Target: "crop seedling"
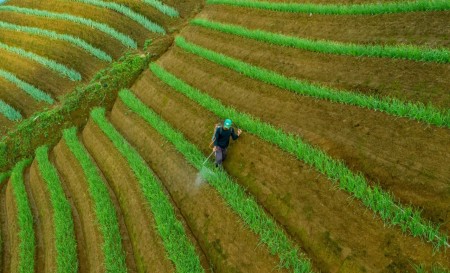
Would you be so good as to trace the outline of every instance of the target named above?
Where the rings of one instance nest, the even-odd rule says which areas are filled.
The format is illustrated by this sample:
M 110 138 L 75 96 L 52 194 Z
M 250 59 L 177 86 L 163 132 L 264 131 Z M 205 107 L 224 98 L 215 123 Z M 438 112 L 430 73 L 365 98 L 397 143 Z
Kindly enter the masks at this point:
M 284 12 L 321 14 L 338 15 L 370 15 L 392 13 L 417 12 L 424 11 L 445 11 L 450 9 L 450 2 L 447 0 L 422 0 L 393 2 L 387 2 L 364 4 L 350 4 L 350 5 L 334 4 L 290 3 L 274 2 L 251 0 L 207 0 L 207 4 L 218 4 L 235 6 L 268 10 Z
M 12 6 L 0 6 L 0 11 L 5 11 L 18 13 L 42 17 L 52 19 L 63 20 L 87 26 L 98 30 L 114 38 L 120 42 L 125 46 L 129 48 L 135 49 L 137 48 L 137 44 L 133 39 L 128 36 L 124 34 L 119 32 L 106 24 L 94 21 L 86 18 L 80 17 L 65 13 L 59 13 L 42 10 Z
M 178 11 L 174 8 L 165 4 L 162 2 L 158 0 L 143 0 L 143 2 L 152 6 L 164 14 L 169 16 L 170 17 L 179 17 L 179 15 Z
M 60 273 L 74 273 L 78 271 L 78 265 L 76 243 L 71 208 L 69 203 L 62 188 L 60 179 L 55 168 L 50 162 L 48 156 L 48 146 L 42 146 L 36 150 L 36 158 L 39 170 L 47 186 L 53 210 L 53 217 L 55 233 L 56 256 L 57 272 Z
M 395 225 L 401 228 L 405 233 L 408 229 L 412 235 L 433 243 L 436 248 L 449 248 L 447 236 L 439 233 L 439 228 L 424 220 L 420 217 L 420 213 L 408 207 L 404 208 L 396 203 L 390 193 L 384 192 L 379 186 L 371 187 L 362 174 L 355 173 L 345 166 L 343 162 L 334 159 L 321 150 L 306 143 L 299 137 L 285 132 L 248 114 L 241 113 L 231 107 L 227 107 L 219 101 L 200 91 L 192 87 L 168 72 L 154 62 L 150 67 L 151 71 L 159 78 L 174 89 L 213 113 L 222 118 L 230 118 L 243 129 L 278 147 L 313 167 L 319 172 L 327 176 L 332 184 L 336 184 L 339 188 L 348 192 L 376 213 L 388 224 Z
M 113 143 L 122 155 L 128 162 L 140 185 L 143 194 L 151 208 L 156 223 L 156 227 L 163 241 L 165 247 L 178 272 L 200 273 L 205 271 L 201 266 L 199 258 L 193 246 L 189 241 L 182 225 L 177 219 L 171 203 L 165 194 L 160 183 L 139 154 L 113 126 L 106 118 L 104 108 L 97 108 L 92 111 L 91 116 L 95 122 L 105 134 Z
M 308 259 L 294 247 L 294 245 L 288 238 L 284 232 L 265 212 L 252 197 L 247 195 L 242 187 L 223 171 L 217 170 L 209 162 L 205 171 L 204 164 L 206 158 L 198 148 L 186 140 L 180 132 L 176 131 L 166 122 L 159 117 L 155 112 L 150 109 L 128 90 L 122 90 L 119 94 L 120 99 L 136 114 L 140 116 L 176 147 L 179 152 L 184 155 L 188 162 L 198 170 L 202 172 L 202 177 L 212 185 L 219 193 L 233 210 L 240 216 L 248 227 L 254 232 L 259 235 L 262 242 L 267 245 L 271 253 L 279 255 L 280 261 L 280 267 L 291 269 L 295 272 L 312 272 L 312 268 Z
M 426 106 L 421 103 L 404 102 L 394 98 L 386 97 L 382 98 L 375 96 L 368 96 L 363 94 L 346 91 L 338 90 L 287 77 L 270 70 L 258 67 L 225 55 L 221 54 L 186 41 L 183 37 L 176 37 L 176 45 L 188 52 L 194 54 L 235 71 L 253 79 L 259 80 L 265 83 L 273 85 L 282 89 L 288 90 L 298 94 L 326 100 L 333 102 L 357 106 L 359 107 L 382 112 L 392 115 L 420 121 L 434 125 L 450 128 L 450 109 L 442 111 L 431 105 Z
M 8 119 L 12 121 L 18 121 L 22 119 L 22 115 L 15 109 L 0 99 L 0 113 L 2 114 Z

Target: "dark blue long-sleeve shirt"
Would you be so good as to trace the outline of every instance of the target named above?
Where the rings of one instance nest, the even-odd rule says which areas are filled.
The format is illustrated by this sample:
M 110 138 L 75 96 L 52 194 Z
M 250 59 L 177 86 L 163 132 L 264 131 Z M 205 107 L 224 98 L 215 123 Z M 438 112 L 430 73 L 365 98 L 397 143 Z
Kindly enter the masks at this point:
M 238 138 L 239 136 L 235 133 L 233 128 L 231 128 L 227 130 L 223 128 L 220 127 L 216 129 L 215 135 L 214 146 L 218 146 L 224 149 L 228 147 L 230 139 L 231 136 L 233 140 L 239 139 Z

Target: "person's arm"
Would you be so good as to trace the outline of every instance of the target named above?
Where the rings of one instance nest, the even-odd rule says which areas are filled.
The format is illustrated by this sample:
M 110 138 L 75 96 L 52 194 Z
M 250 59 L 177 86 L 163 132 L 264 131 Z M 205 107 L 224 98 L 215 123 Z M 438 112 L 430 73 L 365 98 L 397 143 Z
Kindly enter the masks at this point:
M 238 138 L 240 134 L 239 130 L 238 133 L 239 134 L 236 134 L 234 128 L 232 128 L 231 135 L 233 140 L 239 139 Z

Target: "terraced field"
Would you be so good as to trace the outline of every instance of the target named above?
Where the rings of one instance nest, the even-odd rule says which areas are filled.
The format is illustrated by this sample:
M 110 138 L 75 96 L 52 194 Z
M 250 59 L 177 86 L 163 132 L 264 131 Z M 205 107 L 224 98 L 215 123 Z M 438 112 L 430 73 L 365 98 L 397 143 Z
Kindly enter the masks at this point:
M 10 1 L 0 6 L 0 59 L 1 114 L 0 121 L 7 133 L 0 144 L 0 168 L 1 272 L 428 272 L 449 272 L 450 194 L 450 31 L 448 27 L 449 1 L 321 1 L 251 0 L 163 1 L 101 0 Z M 231 146 L 223 170 L 213 166 L 209 144 L 214 125 L 228 117 L 244 132 Z M 36 139 L 23 126 L 34 124 Z

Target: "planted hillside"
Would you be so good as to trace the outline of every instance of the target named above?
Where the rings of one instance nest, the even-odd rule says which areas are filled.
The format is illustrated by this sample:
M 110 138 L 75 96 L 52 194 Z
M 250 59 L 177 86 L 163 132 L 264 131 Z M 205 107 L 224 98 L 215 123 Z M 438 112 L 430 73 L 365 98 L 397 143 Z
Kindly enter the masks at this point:
M 450 3 L 446 0 L 432 0 L 434 1 L 422 0 L 409 1 L 378 3 L 342 5 L 338 4 L 319 4 L 297 3 L 290 3 L 263 1 L 250 0 L 207 0 L 207 4 L 219 4 L 250 8 L 262 9 L 266 10 L 286 12 L 307 13 L 333 15 L 370 15 L 392 13 L 417 12 L 426 11 L 443 11 L 450 9 Z
M 242 187 L 236 183 L 224 172 L 214 168 L 210 163 L 206 169 L 204 166 L 206 158 L 199 149 L 187 141 L 182 134 L 176 131 L 166 122 L 139 100 L 128 90 L 124 90 L 119 94 L 122 101 L 134 112 L 140 116 L 176 147 L 178 151 L 184 155 L 190 164 L 200 171 L 203 178 L 209 182 L 220 194 L 236 213 L 240 216 L 253 232 L 259 235 L 262 242 L 266 244 L 272 253 L 278 255 L 280 259 L 280 266 L 298 272 L 311 272 L 311 266 L 308 259 L 296 249 L 286 235 L 255 201 L 252 197 L 247 195 Z
M 103 32 L 116 39 L 126 46 L 130 48 L 137 49 L 137 43 L 130 37 L 118 31 L 111 27 L 106 24 L 102 23 L 89 19 L 72 15 L 65 13 L 59 13 L 36 9 L 26 8 L 14 6 L 0 6 L 0 11 L 6 11 L 13 12 L 30 15 L 43 17 L 45 18 L 63 20 L 85 25 Z
M 304 95 L 333 102 L 352 105 L 373 110 L 380 111 L 396 116 L 408 118 L 439 126 L 450 128 L 450 110 L 442 111 L 431 105 L 426 106 L 422 103 L 404 102 L 394 98 L 385 97 L 369 96 L 357 93 L 339 90 L 334 89 L 287 77 L 270 70 L 255 66 L 250 64 L 216 52 L 186 41 L 183 37 L 176 37 L 176 45 L 188 52 L 199 56 L 213 62 L 231 69 L 249 77 L 296 93 L 300 95 Z
M 210 111 L 224 119 L 229 117 L 233 120 L 243 129 L 258 136 L 263 139 L 278 146 L 282 149 L 308 164 L 327 176 L 330 181 L 351 194 L 380 216 L 385 221 L 390 224 L 399 226 L 404 233 L 408 231 L 414 236 L 418 236 L 429 242 L 431 242 L 438 248 L 449 248 L 448 239 L 446 235 L 439 232 L 439 228 L 425 220 L 420 216 L 420 212 L 409 207 L 403 207 L 400 205 L 396 204 L 394 197 L 384 191 L 379 187 L 371 187 L 368 183 L 363 175 L 353 172 L 343 163 L 332 158 L 322 151 L 306 143 L 299 137 L 294 135 L 290 135 L 275 127 L 245 113 L 241 113 L 234 109 L 223 105 L 220 101 L 216 100 L 187 84 L 174 76 L 155 63 L 152 63 L 151 68 L 152 72 L 175 90 L 181 93 Z

